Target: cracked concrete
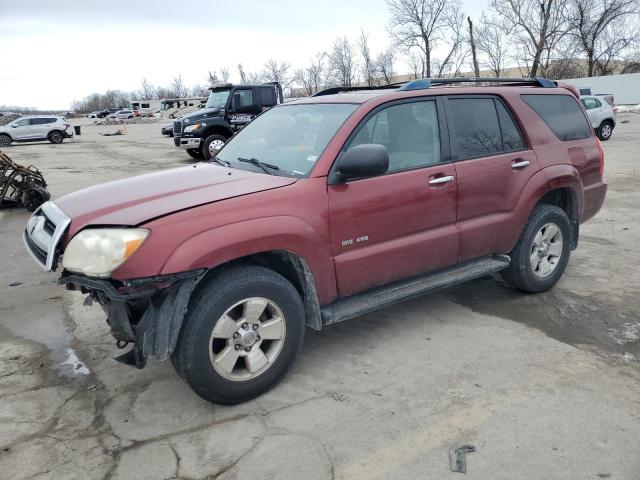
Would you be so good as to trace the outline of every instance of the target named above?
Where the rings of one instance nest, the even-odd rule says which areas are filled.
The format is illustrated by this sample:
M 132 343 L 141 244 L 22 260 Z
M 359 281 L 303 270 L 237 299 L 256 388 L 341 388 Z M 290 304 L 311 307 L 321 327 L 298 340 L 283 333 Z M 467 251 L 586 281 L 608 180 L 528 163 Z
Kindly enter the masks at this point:
M 639 171 L 631 152 L 640 148 L 640 118 L 619 125 L 606 147 L 609 196 L 601 214 L 582 228 L 582 239 L 564 278 L 551 293 L 523 296 L 490 277 L 415 300 L 316 333 L 309 330 L 301 358 L 281 384 L 266 395 L 236 407 L 210 406 L 190 391 L 168 363 L 151 362 L 144 370 L 131 369 L 112 360 L 118 353 L 99 307 L 83 308 L 81 296 L 55 285 L 55 274 L 43 274 L 25 253 L 19 236 L 29 214 L 20 210 L 0 210 L 0 388 L 0 479 L 227 479 L 432 479 L 461 478 L 448 470 L 448 449 L 470 442 L 478 451 L 467 456 L 468 479 L 608 478 L 638 480 L 640 469 L 640 384 L 638 325 L 640 321 L 638 240 L 640 236 Z M 167 139 L 160 138 L 157 125 L 133 125 L 126 137 L 104 140 L 94 126 L 84 125 L 82 138 L 56 146 L 41 144 L 12 146 L 10 153 L 17 161 L 35 164 L 44 171 L 54 197 L 96 182 L 190 162 Z M 62 365 L 70 348 L 90 372 L 82 376 L 72 366 Z M 84 174 L 76 167 L 80 164 L 89 166 Z

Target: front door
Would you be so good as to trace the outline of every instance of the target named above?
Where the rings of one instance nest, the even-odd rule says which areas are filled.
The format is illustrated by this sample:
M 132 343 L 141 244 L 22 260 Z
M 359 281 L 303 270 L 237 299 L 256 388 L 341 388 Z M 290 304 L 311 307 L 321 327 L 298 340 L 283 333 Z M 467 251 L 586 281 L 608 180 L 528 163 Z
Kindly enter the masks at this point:
M 380 108 L 365 119 L 348 142 L 345 150 L 360 144 L 371 143 L 385 145 L 389 152 L 389 169 L 386 175 L 349 181 L 345 183 L 329 186 L 329 210 L 332 245 L 339 295 L 346 296 L 383 284 L 455 263 L 457 258 L 457 234 L 456 230 L 457 194 L 456 169 L 454 164 L 442 162 L 449 157 L 441 152 L 441 124 L 443 120 L 433 99 L 402 101 Z
M 452 156 L 455 161 L 458 179 L 458 206 L 459 262 L 496 253 L 500 253 L 517 233 L 512 231 L 515 212 L 525 186 L 529 180 L 539 169 L 535 153 L 527 147 L 513 116 L 500 98 L 489 96 L 461 96 L 449 96 L 446 101 Z
M 25 118 L 16 120 L 12 125 L 11 137 L 15 140 L 26 140 L 32 137 L 31 131 L 30 120 Z

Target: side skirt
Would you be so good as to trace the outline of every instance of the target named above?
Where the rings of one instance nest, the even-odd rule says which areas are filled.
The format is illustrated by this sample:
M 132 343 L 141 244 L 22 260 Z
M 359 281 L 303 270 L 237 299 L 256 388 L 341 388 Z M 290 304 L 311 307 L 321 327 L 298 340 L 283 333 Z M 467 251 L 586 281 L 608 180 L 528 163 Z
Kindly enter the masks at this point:
M 321 313 L 323 325 L 328 325 L 358 317 L 399 302 L 408 299 L 484 276 L 496 273 L 507 267 L 510 263 L 510 257 L 506 255 L 494 255 L 481 258 L 446 268 L 379 287 L 342 299 L 321 308 Z

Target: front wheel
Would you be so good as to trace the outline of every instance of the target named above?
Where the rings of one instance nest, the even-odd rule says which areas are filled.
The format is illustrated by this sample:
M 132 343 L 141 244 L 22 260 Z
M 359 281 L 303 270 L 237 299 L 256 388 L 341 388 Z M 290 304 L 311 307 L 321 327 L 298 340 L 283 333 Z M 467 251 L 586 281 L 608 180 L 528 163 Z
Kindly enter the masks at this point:
M 210 402 L 224 404 L 237 404 L 251 399 L 269 390 L 283 378 L 301 349 L 304 337 L 305 321 L 304 307 L 299 293 L 291 283 L 274 271 L 258 266 L 245 266 L 226 270 L 205 285 L 192 300 L 172 361 L 178 372 L 198 395 Z
M 203 158 L 201 150 L 197 149 L 187 149 L 187 152 L 192 158 L 200 160 Z
M 514 287 L 527 292 L 536 293 L 551 289 L 561 277 L 569 260 L 572 242 L 572 230 L 570 221 L 565 211 L 554 205 L 541 204 L 536 207 L 530 217 L 518 242 L 511 253 L 511 263 L 508 268 L 502 271 L 501 275 L 506 282 Z
M 217 155 L 218 151 L 223 147 L 227 140 L 227 138 L 222 135 L 217 134 L 213 134 L 205 138 L 201 146 L 203 158 L 206 160 L 209 160 Z
M 609 121 L 604 120 L 598 129 L 597 134 L 598 134 L 598 138 L 603 141 L 606 141 L 610 139 L 613 131 L 613 124 Z
M 12 141 L 11 137 L 5 134 L 0 134 L 0 147 L 7 147 L 11 145 Z

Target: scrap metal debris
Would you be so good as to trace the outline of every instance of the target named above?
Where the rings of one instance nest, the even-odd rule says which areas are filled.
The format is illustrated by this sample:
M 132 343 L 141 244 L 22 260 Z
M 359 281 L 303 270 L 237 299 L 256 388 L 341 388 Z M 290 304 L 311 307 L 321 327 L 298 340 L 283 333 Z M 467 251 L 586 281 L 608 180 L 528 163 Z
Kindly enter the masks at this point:
M 0 206 L 24 206 L 27 210 L 32 211 L 36 210 L 40 205 L 50 199 L 50 195 L 46 188 L 46 182 L 39 170 L 31 165 L 25 167 L 14 162 L 4 152 L 0 151 Z
M 105 136 L 111 136 L 126 135 L 127 133 L 127 126 L 125 125 L 124 127 L 117 130 L 115 132 L 107 133 L 98 132 L 100 135 Z
M 476 452 L 475 446 L 471 445 L 463 445 L 455 449 L 451 449 L 449 453 L 450 466 L 450 470 L 453 472 L 466 473 L 466 461 L 465 456 L 467 453 L 471 453 Z

